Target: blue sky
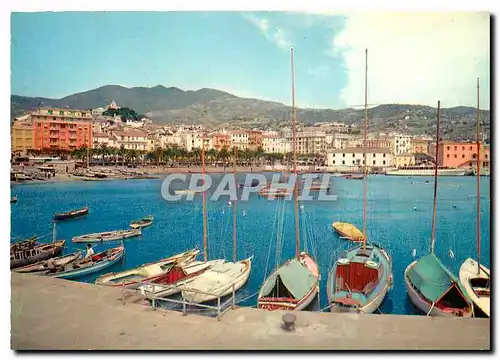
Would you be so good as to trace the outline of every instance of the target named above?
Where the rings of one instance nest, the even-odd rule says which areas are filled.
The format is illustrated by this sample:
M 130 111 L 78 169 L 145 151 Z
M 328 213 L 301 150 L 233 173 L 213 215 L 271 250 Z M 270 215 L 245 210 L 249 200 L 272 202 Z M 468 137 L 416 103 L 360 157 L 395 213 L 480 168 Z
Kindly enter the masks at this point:
M 291 103 L 290 76 L 290 44 L 295 48 L 296 101 L 299 106 L 340 108 L 363 103 L 364 49 L 370 48 L 369 103 L 418 103 L 434 106 L 440 99 L 444 107 L 475 104 L 475 78 L 481 77 L 483 105 L 489 109 L 489 17 L 469 14 L 436 17 L 436 21 L 429 15 L 396 16 L 372 13 L 356 14 L 261 12 L 141 12 L 60 12 L 56 13 L 13 13 L 11 19 L 11 90 L 13 94 L 56 98 L 110 84 L 129 86 L 175 86 L 189 91 L 207 87 L 228 91 L 236 95 Z M 433 41 L 438 41 L 441 46 L 433 46 Z
M 294 44 L 297 102 L 313 105 L 341 106 L 338 93 L 346 81 L 341 58 L 330 57 L 326 52 L 334 30 L 320 26 L 307 26 L 305 16 L 279 13 L 236 13 L 79 13 L 18 13 L 12 15 L 12 76 L 12 94 L 32 96 L 59 97 L 108 84 L 117 84 L 127 86 L 153 86 L 159 84 L 179 87 L 185 90 L 210 87 L 228 91 L 240 96 L 250 96 L 290 103 L 290 58 L 289 44 Z M 278 44 L 271 38 L 266 37 L 254 21 L 266 17 L 273 28 L 270 32 L 284 32 L 285 43 Z M 336 20 L 339 29 L 342 25 L 342 17 Z

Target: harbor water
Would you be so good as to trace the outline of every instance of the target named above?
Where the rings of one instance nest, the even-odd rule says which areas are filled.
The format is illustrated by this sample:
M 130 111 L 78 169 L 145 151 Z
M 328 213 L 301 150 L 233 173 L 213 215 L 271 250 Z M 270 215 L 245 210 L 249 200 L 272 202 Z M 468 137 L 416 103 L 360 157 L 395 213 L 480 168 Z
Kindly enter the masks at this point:
M 12 195 L 17 195 L 19 200 L 11 206 L 11 241 L 35 235 L 43 237 L 40 242 L 50 242 L 52 238 L 52 219 L 55 213 L 89 206 L 89 215 L 82 218 L 58 222 L 56 229 L 57 239 L 66 239 L 65 254 L 80 249 L 84 251 L 86 244 L 75 244 L 70 241 L 72 237 L 88 233 L 126 229 L 131 221 L 150 214 L 154 216 L 154 225 L 144 229 L 142 236 L 124 241 L 126 252 L 124 259 L 103 272 L 114 272 L 132 268 L 176 254 L 197 246 L 203 251 L 202 224 L 202 204 L 200 195 L 191 201 L 168 202 L 161 197 L 161 179 L 142 180 L 90 181 L 12 185 Z M 368 179 L 367 230 L 369 240 L 386 248 L 393 260 L 394 286 L 379 309 L 382 314 L 420 314 L 407 297 L 403 276 L 405 268 L 415 259 L 429 252 L 432 220 L 433 177 L 403 177 L 375 175 Z M 293 201 L 267 200 L 253 193 L 248 200 L 237 202 L 237 258 L 241 259 L 254 255 L 249 281 L 237 294 L 237 301 L 243 300 L 240 305 L 252 306 L 256 304 L 256 294 L 266 275 L 270 273 L 276 264 L 294 256 L 295 248 L 295 234 Z M 336 201 L 303 201 L 299 205 L 301 247 L 313 255 L 317 261 L 321 272 L 320 295 L 311 305 L 310 310 L 327 307 L 326 282 L 329 270 L 342 251 L 353 245 L 332 232 L 331 224 L 335 221 L 350 222 L 363 229 L 363 181 L 331 178 L 332 192 L 338 196 Z M 476 177 L 439 177 L 436 237 L 436 254 L 457 276 L 460 265 L 468 257 L 476 257 Z M 228 197 L 223 197 L 217 201 L 207 201 L 209 259 L 225 258 L 232 261 L 232 205 L 228 204 Z M 481 263 L 490 268 L 490 177 L 481 177 Z M 94 245 L 96 252 L 115 246 L 117 242 Z M 97 273 L 77 280 L 92 283 L 101 273 Z M 241 183 L 245 174 L 238 174 Z

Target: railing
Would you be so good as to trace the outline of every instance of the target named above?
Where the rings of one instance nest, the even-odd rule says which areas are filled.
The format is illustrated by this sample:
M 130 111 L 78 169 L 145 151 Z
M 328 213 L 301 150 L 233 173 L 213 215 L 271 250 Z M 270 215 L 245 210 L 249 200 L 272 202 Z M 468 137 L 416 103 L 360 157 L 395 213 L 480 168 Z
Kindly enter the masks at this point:
M 229 310 L 236 308 L 236 301 L 235 292 L 236 294 L 235 284 L 228 285 L 220 291 L 216 293 L 212 292 L 207 292 L 182 286 L 168 285 L 159 284 L 148 281 L 141 281 L 127 286 L 122 282 L 122 303 L 125 304 L 125 295 L 127 292 L 145 297 L 147 299 L 151 300 L 151 306 L 155 309 L 158 302 L 166 302 L 180 305 L 182 303 L 182 311 L 183 315 L 187 315 L 187 305 L 189 305 L 205 309 L 217 311 L 217 320 Z M 182 292 L 189 292 L 197 294 L 206 295 L 217 298 L 217 306 L 198 303 L 193 303 L 188 301 L 182 296 Z M 182 300 L 173 299 L 168 297 L 156 296 L 157 290 L 163 291 L 172 290 L 178 290 L 181 294 Z M 140 287 L 145 286 L 152 286 L 152 292 L 148 295 L 141 293 Z M 228 295 L 223 295 L 228 289 L 232 289 L 231 293 L 231 297 L 221 304 L 221 298 Z M 226 306 L 230 303 L 231 301 L 231 306 Z

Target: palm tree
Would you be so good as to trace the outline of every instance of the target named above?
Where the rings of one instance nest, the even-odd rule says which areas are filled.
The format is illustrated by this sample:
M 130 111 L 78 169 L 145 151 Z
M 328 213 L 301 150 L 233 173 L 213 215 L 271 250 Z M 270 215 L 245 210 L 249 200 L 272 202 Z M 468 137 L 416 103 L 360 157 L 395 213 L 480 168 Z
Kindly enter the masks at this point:
M 102 166 L 106 165 L 105 164 L 105 156 L 109 155 L 110 152 L 107 146 L 107 144 L 103 143 L 100 146 L 99 151 L 100 149 L 100 153 L 102 156 Z
M 119 151 L 118 149 L 118 155 L 121 157 L 122 161 L 122 166 L 124 166 L 124 158 L 127 153 L 127 150 L 126 150 L 124 145 L 123 144 L 120 147 Z

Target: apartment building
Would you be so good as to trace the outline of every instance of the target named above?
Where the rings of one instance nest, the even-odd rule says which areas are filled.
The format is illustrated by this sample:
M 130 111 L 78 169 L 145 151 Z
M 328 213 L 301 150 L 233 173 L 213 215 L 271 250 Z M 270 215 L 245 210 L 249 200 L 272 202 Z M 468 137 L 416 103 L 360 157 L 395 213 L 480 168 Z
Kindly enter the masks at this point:
M 290 141 L 284 138 L 280 137 L 276 135 L 264 135 L 262 139 L 263 143 L 263 148 L 265 153 L 277 153 L 284 154 L 292 152 L 292 145 Z
M 431 140 L 419 138 L 413 138 L 410 140 L 411 148 L 411 153 L 416 154 L 430 154 L 430 151 L 429 146 L 431 142 Z
M 116 143 L 116 147 L 121 148 L 122 146 L 126 149 L 137 150 L 143 150 L 143 151 L 148 149 L 147 135 L 145 132 L 138 130 L 133 130 L 129 131 L 113 131 L 112 134 L 115 138 Z
M 326 140 L 326 136 L 325 132 L 319 131 L 304 131 L 296 133 L 296 148 L 298 154 L 322 154 L 326 153 L 327 145 Z M 291 143 L 292 143 L 293 139 L 293 133 L 287 133 L 285 139 Z
M 246 150 L 249 146 L 249 136 L 246 130 L 236 130 L 231 132 L 231 145 L 232 147 L 236 147 L 241 150 Z
M 414 165 L 415 165 L 415 156 L 412 154 L 407 153 L 409 154 L 397 154 L 393 156 L 393 165 L 398 168 L 403 167 Z
M 395 155 L 400 154 L 405 154 L 410 153 L 412 152 L 411 137 L 412 136 L 407 135 L 397 134 L 393 136 L 393 152 Z
M 83 146 L 88 147 L 92 147 L 92 115 L 90 111 L 71 109 L 45 108 L 40 108 L 30 113 L 33 126 L 33 134 L 34 148 L 39 150 L 44 149 L 61 149 L 71 151 Z
M 249 130 L 247 131 L 248 137 L 248 148 L 251 150 L 255 150 L 263 146 L 263 139 L 262 141 L 263 132 L 259 130 Z
M 24 154 L 29 150 L 34 149 L 33 132 L 33 126 L 32 122 L 28 119 L 21 119 L 15 120 L 11 128 L 11 151 L 19 155 Z
M 353 148 L 335 149 L 329 150 L 327 154 L 327 166 L 332 167 L 357 167 L 364 166 L 364 148 L 360 147 L 351 147 Z M 367 161 L 367 167 L 391 167 L 393 164 L 393 156 L 390 149 L 386 148 L 366 148 Z
M 477 144 L 474 142 L 465 142 L 443 141 L 439 143 L 439 158 L 438 162 L 440 166 L 451 167 L 474 167 L 478 159 L 477 148 Z M 483 167 L 489 167 L 490 163 L 490 146 L 480 143 L 479 161 L 481 161 Z
M 212 147 L 218 151 L 222 150 L 224 148 L 229 149 L 231 145 L 231 136 L 228 134 L 220 133 L 216 132 L 218 133 L 212 133 L 210 136 L 212 140 Z

